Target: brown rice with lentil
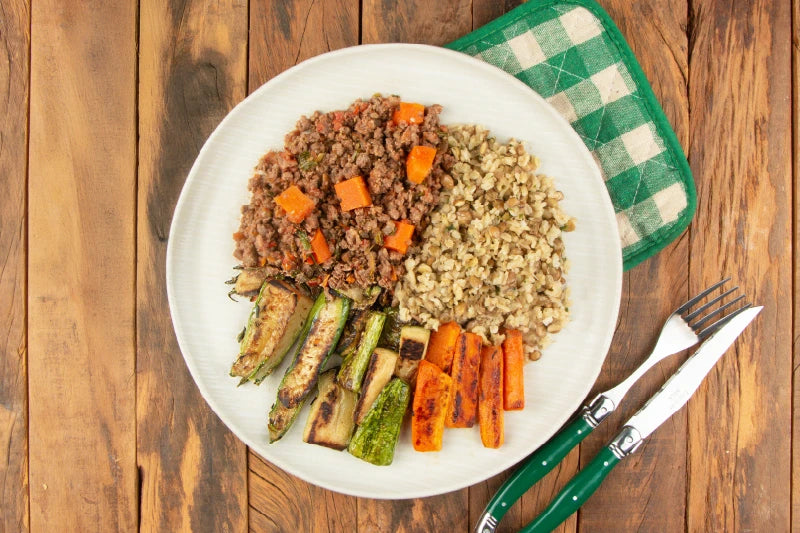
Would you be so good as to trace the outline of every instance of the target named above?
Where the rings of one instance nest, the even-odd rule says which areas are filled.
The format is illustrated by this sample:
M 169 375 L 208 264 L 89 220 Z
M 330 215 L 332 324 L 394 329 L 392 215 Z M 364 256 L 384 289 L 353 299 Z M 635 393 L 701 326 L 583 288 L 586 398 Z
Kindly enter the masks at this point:
M 402 320 L 415 320 L 430 329 L 436 329 L 441 322 L 456 321 L 468 330 L 481 335 L 494 344 L 503 341 L 503 328 L 522 330 L 528 357 L 537 359 L 552 333 L 559 332 L 568 320 L 568 294 L 565 278 L 569 265 L 564 254 L 562 231 L 574 230 L 574 219 L 564 213 L 558 205 L 564 194 L 556 189 L 551 178 L 535 173 L 539 161 L 526 151 L 522 143 L 512 140 L 504 144 L 491 137 L 486 129 L 471 125 L 450 127 L 448 138 L 449 150 L 457 161 L 452 170 L 453 188 L 443 186 L 438 205 L 418 244 L 405 260 L 406 273 L 396 285 L 394 297 Z

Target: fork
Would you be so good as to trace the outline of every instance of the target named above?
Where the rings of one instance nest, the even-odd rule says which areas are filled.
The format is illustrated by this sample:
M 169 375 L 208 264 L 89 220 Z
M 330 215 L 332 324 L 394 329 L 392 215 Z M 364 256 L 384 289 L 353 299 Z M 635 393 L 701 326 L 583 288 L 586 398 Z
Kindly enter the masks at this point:
M 676 309 L 666 320 L 653 350 L 644 362 L 623 381 L 611 389 L 597 395 L 589 405 L 583 407 L 572 421 L 527 459 L 503 485 L 489 502 L 476 529 L 476 533 L 493 533 L 499 522 L 511 506 L 533 485 L 557 465 L 573 447 L 577 445 L 617 408 L 626 394 L 637 380 L 658 362 L 671 355 L 687 349 L 705 339 L 729 322 L 732 318 L 751 305 L 747 304 L 735 311 L 710 322 L 745 297 L 743 294 L 711 310 L 719 302 L 736 291 L 738 286 L 725 291 L 695 309 L 691 309 L 715 291 L 723 287 L 731 278 L 725 278 L 709 287 Z

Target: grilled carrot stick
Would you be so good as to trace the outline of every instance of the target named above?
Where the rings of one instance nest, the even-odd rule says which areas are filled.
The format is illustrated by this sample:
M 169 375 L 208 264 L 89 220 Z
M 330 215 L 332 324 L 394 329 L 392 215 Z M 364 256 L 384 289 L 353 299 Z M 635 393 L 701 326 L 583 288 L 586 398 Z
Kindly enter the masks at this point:
M 504 362 L 503 371 L 503 401 L 505 410 L 520 410 L 524 408 L 524 376 L 523 369 L 525 362 L 521 331 L 516 330 L 509 330 L 505 332 L 506 338 L 502 345 Z
M 500 346 L 483 346 L 481 353 L 480 378 L 479 388 L 478 417 L 481 439 L 484 446 L 488 448 L 499 448 L 504 442 L 503 380 L 503 352 Z
M 422 359 L 419 364 L 413 406 L 411 427 L 412 431 L 412 443 L 416 451 L 441 451 L 445 419 L 449 402 L 449 397 L 452 384 L 451 378 L 435 365 Z
M 449 322 L 439 326 L 439 328 L 431 334 L 425 358 L 428 361 L 436 365 L 448 375 L 451 371 L 456 341 L 461 332 L 460 326 L 454 322 Z
M 463 332 L 457 339 L 455 349 L 451 376 L 453 381 L 448 411 L 444 424 L 448 427 L 472 427 L 476 421 L 477 415 L 478 387 L 478 379 L 482 341 L 481 337 L 473 333 Z

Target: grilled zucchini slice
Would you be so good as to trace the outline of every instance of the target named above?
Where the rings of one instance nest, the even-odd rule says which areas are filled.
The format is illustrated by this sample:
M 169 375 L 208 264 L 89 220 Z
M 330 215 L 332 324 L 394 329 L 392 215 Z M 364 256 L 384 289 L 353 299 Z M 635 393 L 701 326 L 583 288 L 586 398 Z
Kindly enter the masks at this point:
M 359 341 L 366 325 L 369 314 L 367 310 L 352 308 L 348 319 L 337 346 L 336 351 L 344 358 L 348 357 L 357 349 Z
M 361 389 L 361 394 L 356 405 L 355 418 L 356 424 L 361 424 L 368 411 L 372 406 L 382 390 L 391 379 L 399 356 L 398 352 L 382 348 L 376 348 L 371 357 L 364 378 Z
M 258 378 L 258 383 L 278 366 L 296 340 L 311 307 L 311 300 L 285 281 L 272 279 L 264 282 L 260 290 L 249 319 L 240 347 L 240 354 L 231 369 L 230 375 L 242 377 L 240 384 L 252 379 Z
M 431 331 L 418 326 L 403 326 L 401 330 L 401 336 L 399 348 L 399 357 L 394 374 L 414 387 L 416 381 L 416 377 L 419 361 L 424 358 Z
M 354 414 L 357 394 L 345 389 L 336 383 L 335 377 L 337 369 L 332 369 L 321 374 L 318 383 L 318 396 L 312 404 L 305 428 L 303 439 L 306 443 L 316 444 L 339 450 L 343 450 L 347 447 L 354 429 Z
M 344 358 L 342 365 L 337 377 L 338 383 L 345 388 L 357 393 L 361 391 L 361 383 L 371 356 L 380 338 L 381 333 L 386 317 L 384 313 L 376 311 L 370 311 L 367 320 L 365 328 L 356 351 Z
M 286 408 L 278 399 L 274 403 L 269 414 L 268 428 L 271 444 L 282 438 L 295 421 L 305 402 L 304 398 L 299 404 L 291 408 Z
M 336 297 L 328 301 L 325 292 L 319 295 L 310 313 L 311 321 L 308 333 L 291 365 L 287 370 L 278 389 L 278 401 L 288 408 L 296 407 L 310 393 L 317 381 L 321 369 L 336 346 L 347 319 L 350 307 L 350 300 L 343 297 Z
M 398 317 L 398 308 L 394 307 L 389 307 L 382 310 L 386 314 L 386 318 L 383 330 L 378 345 L 379 347 L 386 348 L 391 350 L 398 351 L 399 349 L 401 330 L 403 324 Z
M 257 295 L 268 277 L 268 273 L 266 269 L 256 268 L 249 268 L 245 267 L 233 278 L 226 283 L 234 285 L 230 293 L 231 295 L 235 294 L 241 296 L 250 298 Z
M 382 391 L 351 439 L 348 450 L 354 456 L 376 465 L 387 465 L 391 464 L 402 423 L 408 404 L 410 396 L 410 388 L 408 384 L 396 378 L 390 381 Z

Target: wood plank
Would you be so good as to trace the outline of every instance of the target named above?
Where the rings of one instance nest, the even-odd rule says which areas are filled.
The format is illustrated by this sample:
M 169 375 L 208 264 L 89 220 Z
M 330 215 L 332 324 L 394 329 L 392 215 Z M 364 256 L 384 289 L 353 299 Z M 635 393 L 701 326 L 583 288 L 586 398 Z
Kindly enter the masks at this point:
M 167 303 L 164 271 L 167 237 L 174 206 L 190 167 L 206 138 L 228 112 L 246 93 L 247 1 L 237 0 L 210 3 L 199 0 L 171 1 L 142 0 L 140 7 L 138 242 L 137 253 L 137 441 L 141 490 L 140 499 L 141 530 L 147 531 L 243 531 L 247 526 L 247 447 L 230 432 L 205 403 L 188 372 L 174 336 Z
M 136 3 L 112 3 L 95 0 L 76 2 L 41 0 L 32 5 L 29 190 L 29 267 L 28 271 L 30 526 L 35 531 L 88 531 L 102 524 L 124 531 L 137 528 L 137 491 L 135 429 L 135 378 L 134 374 L 136 99 Z
M 639 450 L 616 468 L 598 491 L 578 512 L 578 530 L 599 531 L 613 527 L 617 531 L 684 531 L 686 460 L 686 410 L 675 415 L 646 441 Z M 688 298 L 688 234 L 682 236 L 659 254 L 625 274 L 618 328 L 596 389 L 605 390 L 620 382 L 634 370 L 650 352 L 665 318 Z M 606 0 L 601 2 L 620 28 L 636 55 L 684 148 L 688 147 L 688 39 L 686 33 L 688 7 L 686 1 L 650 0 L 639 2 Z M 686 357 L 679 355 L 662 362 L 640 380 L 617 411 L 581 446 L 581 466 L 585 464 L 617 434 L 622 424 L 654 394 Z
M 397 42 L 415 42 L 436 45 L 443 45 L 469 32 L 472 27 L 471 2 L 464 0 L 455 0 L 451 2 L 427 2 L 423 0 L 415 0 L 403 2 L 381 2 L 377 0 L 364 0 L 362 6 L 362 38 L 364 43 Z M 471 526 L 469 488 L 434 497 L 422 499 L 390 501 L 361 498 L 358 502 L 358 532 L 388 532 L 469 531 Z
M 472 28 L 472 2 L 467 0 L 454 0 L 443 2 L 428 2 L 424 0 L 394 1 L 376 0 L 362 0 L 362 40 L 363 44 L 395 42 L 418 43 L 436 45 L 444 45 L 468 33 Z
M 506 514 L 496 530 L 500 533 L 517 531 L 533 519 L 577 471 L 579 459 L 579 453 L 577 449 L 571 453 L 552 471 L 526 493 Z M 469 490 L 469 523 L 472 527 L 480 519 L 487 503 L 511 473 L 509 471 L 472 486 Z M 472 11 L 472 28 L 476 29 L 501 16 L 521 4 L 520 0 L 473 0 Z M 573 515 L 556 529 L 556 533 L 564 533 L 576 531 L 577 525 L 577 516 Z
M 0 280 L 0 301 L 4 311 L 0 317 L 0 399 L 0 451 L 0 507 L 0 531 L 27 531 L 29 527 L 28 498 L 28 451 L 26 321 L 26 231 L 27 166 L 29 74 L 30 12 L 28 0 L 13 0 L 0 7 L 0 47 L 7 53 L 0 55 L 0 86 L 6 87 L 0 94 L 0 176 L 4 177 L 0 182 Z
M 356 498 L 346 496 L 306 483 L 287 473 L 256 455 L 251 453 L 249 483 L 250 527 L 251 531 L 279 533 L 289 531 L 316 532 L 327 532 L 331 531 L 354 532 L 357 527 L 357 513 Z
M 793 282 L 793 383 L 792 400 L 793 404 L 792 445 L 792 502 L 791 523 L 792 531 L 800 531 L 800 372 L 800 345 L 796 341 L 800 336 L 800 322 L 797 318 L 800 314 L 800 299 L 797 292 L 800 285 L 800 265 L 795 257 L 793 267 L 794 271 Z M 794 104 L 792 108 L 793 150 L 793 189 L 794 193 L 793 216 L 794 227 L 792 249 L 796 252 L 800 243 L 800 135 L 800 106 Z M 800 0 L 792 0 L 792 94 L 793 102 L 800 102 Z
M 792 311 L 791 102 L 791 7 L 788 1 L 725 2 L 708 0 L 694 0 L 690 17 L 690 109 L 691 165 L 698 184 L 698 211 L 691 235 L 690 291 L 696 291 L 725 274 L 732 276 L 755 303 L 766 306 L 760 316 L 710 374 L 689 405 L 687 530 L 692 531 L 788 531 L 790 527 L 791 439 Z
M 325 0 L 319 3 L 312 0 L 250 0 L 249 88 L 251 92 L 276 75 L 303 60 L 328 51 L 358 44 L 359 26 L 359 0 Z M 309 484 L 274 467 L 251 450 L 249 454 L 249 478 L 250 531 L 306 531 L 310 533 L 334 531 L 355 531 L 356 510 L 356 498 L 331 492 Z
M 475 29 L 485 25 L 522 4 L 526 0 L 473 0 L 472 9 L 472 28 Z
M 250 0 L 250 25 L 249 86 L 251 92 L 276 75 L 306 59 L 329 51 L 359 44 L 359 0 L 270 0 Z

